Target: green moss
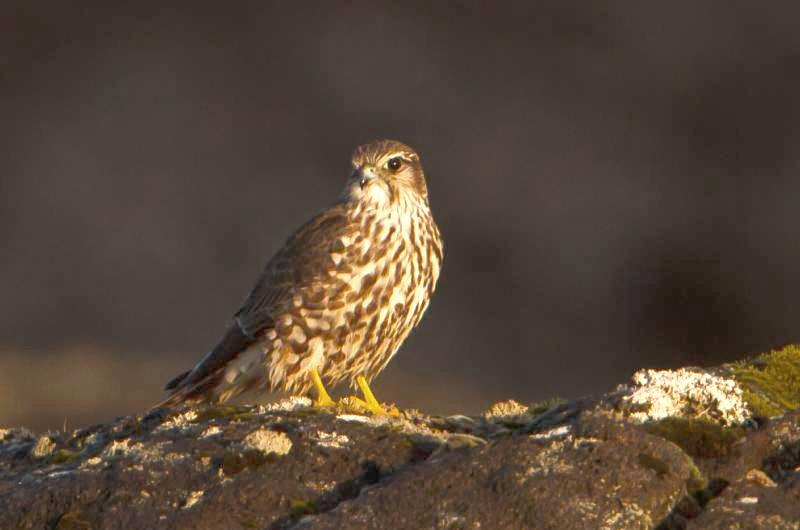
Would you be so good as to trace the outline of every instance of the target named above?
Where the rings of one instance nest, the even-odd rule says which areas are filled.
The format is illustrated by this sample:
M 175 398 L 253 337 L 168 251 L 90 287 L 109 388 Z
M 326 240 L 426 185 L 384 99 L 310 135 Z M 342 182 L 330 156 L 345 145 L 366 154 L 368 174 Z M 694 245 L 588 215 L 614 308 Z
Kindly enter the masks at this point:
M 671 417 L 645 425 L 648 432 L 671 441 L 680 447 L 688 454 L 694 458 L 716 458 L 723 457 L 729 454 L 734 443 L 745 434 L 745 429 L 738 427 L 724 427 L 714 423 L 698 419 Z
M 59 449 L 50 455 L 49 460 L 49 464 L 58 464 L 75 459 L 79 453 L 65 449 Z
M 554 397 L 548 399 L 532 403 L 529 404 L 529 409 L 528 413 L 534 415 L 538 415 L 543 413 L 557 406 L 568 402 L 566 399 L 558 397 Z
M 757 416 L 767 417 L 778 416 L 790 411 L 800 409 L 800 345 L 789 345 L 780 350 L 760 355 L 754 358 L 726 365 L 724 369 L 743 387 L 744 397 L 751 411 Z
M 703 492 L 707 490 L 711 485 L 706 479 L 693 460 L 690 463 L 690 475 L 688 478 L 686 483 L 687 491 L 690 495 L 696 496 L 700 496 L 704 494 Z
M 290 500 L 290 509 L 293 514 L 298 515 L 302 515 L 314 513 L 315 511 L 313 506 L 310 502 L 296 499 Z

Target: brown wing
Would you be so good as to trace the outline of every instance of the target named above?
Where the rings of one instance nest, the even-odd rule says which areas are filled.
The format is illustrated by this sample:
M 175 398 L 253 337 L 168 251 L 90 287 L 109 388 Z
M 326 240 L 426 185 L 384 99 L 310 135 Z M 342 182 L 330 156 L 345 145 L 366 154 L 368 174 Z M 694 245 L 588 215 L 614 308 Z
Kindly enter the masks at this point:
M 339 237 L 350 230 L 351 224 L 343 208 L 338 204 L 319 214 L 301 227 L 269 262 L 254 288 L 236 315 L 236 322 L 212 351 L 208 354 L 191 370 L 176 376 L 166 386 L 166 390 L 173 392 L 167 399 L 156 406 L 174 405 L 182 401 L 201 399 L 213 390 L 220 380 L 227 364 L 258 339 L 261 334 L 274 326 L 274 316 L 290 304 L 295 293 L 327 276 L 327 272 L 333 265 L 330 254 L 339 242 Z
M 236 322 L 246 335 L 255 338 L 264 331 L 273 327 L 275 315 L 290 304 L 294 295 L 318 281 L 327 279 L 329 270 L 334 266 L 330 256 L 341 243 L 338 239 L 352 230 L 352 224 L 343 207 L 337 205 L 321 213 L 302 226 L 286 243 L 283 247 L 268 263 L 262 276 L 236 316 Z

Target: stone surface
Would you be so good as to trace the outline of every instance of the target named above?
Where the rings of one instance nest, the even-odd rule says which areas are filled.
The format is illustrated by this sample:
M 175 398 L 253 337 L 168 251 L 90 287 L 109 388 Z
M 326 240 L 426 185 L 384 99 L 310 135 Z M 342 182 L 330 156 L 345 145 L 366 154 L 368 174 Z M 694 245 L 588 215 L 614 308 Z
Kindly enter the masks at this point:
M 687 486 L 698 478 L 691 460 L 673 444 L 632 427 L 623 426 L 603 416 L 587 415 L 568 430 L 530 435 L 505 436 L 475 448 L 452 451 L 395 474 L 357 497 L 343 502 L 330 512 L 305 518 L 306 528 L 588 528 L 651 528 L 670 513 L 675 503 L 687 493 Z
M 126 417 L 77 431 L 35 434 L 23 428 L 0 428 L 0 528 L 480 528 L 800 528 L 800 413 L 792 412 L 773 418 L 748 418 L 736 425 L 723 414 L 704 414 L 696 389 L 698 370 L 691 370 L 692 377 L 682 382 L 670 374 L 656 374 L 670 382 L 667 393 L 655 392 L 654 402 L 626 399 L 642 385 L 622 385 L 604 397 L 530 406 L 510 401 L 494 405 L 482 416 L 431 417 L 417 411 L 403 411 L 400 418 L 364 416 L 353 410 L 316 410 L 302 397 L 268 405 L 164 410 L 142 417 Z M 674 393 L 674 402 L 694 405 L 673 408 L 670 416 L 645 419 L 640 414 L 660 410 Z
M 757 432 L 752 433 L 739 441 L 736 453 L 722 462 L 718 469 L 719 476 L 730 483 L 719 495 L 708 502 L 703 513 L 689 522 L 689 528 L 761 528 L 800 529 L 800 414 L 793 413 L 771 422 Z

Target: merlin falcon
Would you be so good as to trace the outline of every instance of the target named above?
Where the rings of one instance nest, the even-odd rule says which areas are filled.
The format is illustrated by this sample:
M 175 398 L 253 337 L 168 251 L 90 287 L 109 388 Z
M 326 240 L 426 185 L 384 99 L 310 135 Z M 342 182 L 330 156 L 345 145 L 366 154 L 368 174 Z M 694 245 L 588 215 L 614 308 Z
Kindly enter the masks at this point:
M 316 406 L 334 405 L 322 381 L 334 384 L 345 379 L 362 390 L 364 400 L 353 399 L 374 413 L 386 413 L 367 385 L 383 370 L 424 314 L 437 283 L 443 258 L 442 240 L 430 209 L 426 181 L 418 153 L 408 146 L 395 140 L 380 140 L 358 147 L 352 155 L 353 171 L 339 200 L 298 229 L 270 261 L 220 342 L 192 369 L 174 378 L 165 387 L 171 393 L 159 406 L 204 402 L 222 403 L 248 389 L 270 389 L 295 394 L 316 390 Z

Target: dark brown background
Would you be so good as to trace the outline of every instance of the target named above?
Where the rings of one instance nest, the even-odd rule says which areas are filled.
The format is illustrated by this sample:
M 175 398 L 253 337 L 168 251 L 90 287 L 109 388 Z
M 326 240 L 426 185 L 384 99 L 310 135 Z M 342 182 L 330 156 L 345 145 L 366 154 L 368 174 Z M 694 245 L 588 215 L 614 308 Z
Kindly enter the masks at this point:
M 141 410 L 159 399 L 162 382 L 194 362 L 217 339 L 267 259 L 300 223 L 333 200 L 343 186 L 353 146 L 379 136 L 395 137 L 419 148 L 427 169 L 434 210 L 446 240 L 444 275 L 427 317 L 376 384 L 379 398 L 436 412 L 478 411 L 499 399 L 533 400 L 554 395 L 572 396 L 606 390 L 640 367 L 711 364 L 800 340 L 798 213 L 800 154 L 800 10 L 796 3 L 712 2 L 557 2 L 439 4 L 374 7 L 371 2 L 281 3 L 194 2 L 180 9 L 133 1 L 128 7 L 77 7 L 56 3 L 4 10 L 0 22 L 0 424 L 24 423 L 37 428 L 83 424 Z

